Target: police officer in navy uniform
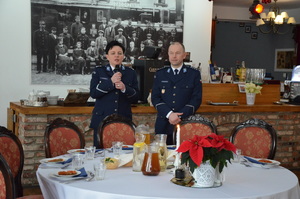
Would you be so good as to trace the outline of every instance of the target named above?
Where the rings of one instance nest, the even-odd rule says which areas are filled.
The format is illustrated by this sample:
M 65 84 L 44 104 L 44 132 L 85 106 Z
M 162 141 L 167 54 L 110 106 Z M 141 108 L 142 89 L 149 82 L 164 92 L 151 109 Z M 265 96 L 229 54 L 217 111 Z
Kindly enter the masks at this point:
M 137 103 L 139 95 L 137 76 L 136 72 L 131 68 L 121 65 L 124 58 L 125 49 L 123 45 L 116 41 L 112 41 L 106 45 L 106 56 L 110 64 L 104 66 L 96 67 L 92 74 L 92 78 L 90 84 L 90 96 L 96 100 L 95 106 L 93 111 L 92 116 L 90 127 L 94 129 L 94 146 L 99 147 L 99 143 L 97 141 L 97 130 L 100 123 L 105 117 L 115 113 L 121 115 L 130 119 L 132 119 L 131 104 L 133 103 Z
M 173 144 L 173 135 L 174 125 L 180 123 L 182 119 L 186 118 L 194 113 L 199 107 L 202 101 L 202 87 L 200 71 L 199 71 L 188 66 L 184 65 L 183 61 L 186 55 L 184 45 L 178 42 L 173 42 L 168 49 L 169 60 L 172 66 L 162 68 L 156 72 L 154 82 L 152 89 L 151 99 L 154 107 L 158 111 L 155 126 L 155 134 L 167 134 L 167 144 Z

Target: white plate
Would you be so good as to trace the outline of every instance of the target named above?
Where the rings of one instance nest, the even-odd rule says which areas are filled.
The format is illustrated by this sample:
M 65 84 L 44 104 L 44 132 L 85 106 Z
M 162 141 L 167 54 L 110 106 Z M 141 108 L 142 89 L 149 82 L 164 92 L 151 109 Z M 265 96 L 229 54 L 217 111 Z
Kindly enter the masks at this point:
M 62 178 L 68 178 L 78 175 L 82 174 L 81 173 L 80 171 L 73 170 L 71 171 L 76 171 L 76 174 L 70 175 L 63 175 L 59 174 L 59 172 L 70 171 L 72 170 L 61 170 L 63 171 L 59 171 L 53 174 L 54 176 Z
M 279 161 L 269 159 L 261 158 L 252 158 L 251 156 L 251 159 L 253 159 L 257 161 L 262 160 L 266 160 L 271 162 L 272 163 L 267 163 L 263 162 L 261 162 L 265 164 L 261 164 L 248 161 L 248 164 L 249 162 L 252 166 L 260 168 L 270 168 L 278 166 L 281 164 Z
M 73 150 L 69 150 L 66 152 L 70 154 L 73 153 L 85 153 L 85 149 L 71 149 Z
M 123 145 L 122 148 L 122 150 L 133 150 L 133 145 Z
M 40 163 L 53 164 L 58 164 L 63 162 L 69 159 L 61 157 L 56 157 L 54 158 L 48 158 L 40 160 Z M 56 161 L 56 160 L 60 160 L 61 161 Z

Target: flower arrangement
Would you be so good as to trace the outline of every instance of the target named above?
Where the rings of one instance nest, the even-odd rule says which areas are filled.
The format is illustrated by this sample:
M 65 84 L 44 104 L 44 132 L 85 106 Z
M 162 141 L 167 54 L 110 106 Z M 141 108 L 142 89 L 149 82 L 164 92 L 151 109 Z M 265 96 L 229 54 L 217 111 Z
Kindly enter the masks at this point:
M 200 136 L 196 135 L 191 139 L 182 143 L 179 147 L 177 151 L 182 152 L 181 157 L 181 164 L 188 163 L 191 171 L 193 173 L 195 168 L 201 165 L 202 162 L 209 161 L 214 169 L 219 163 L 219 172 L 221 173 L 225 165 L 227 168 L 227 161 L 233 160 L 233 154 L 236 150 L 236 147 L 222 136 L 217 135 L 213 133 L 207 136 Z
M 245 85 L 245 89 L 246 93 L 254 93 L 259 94 L 257 93 L 261 94 L 261 91 L 262 87 L 258 85 L 253 84 L 255 83 L 249 82 L 251 83 L 246 83 Z

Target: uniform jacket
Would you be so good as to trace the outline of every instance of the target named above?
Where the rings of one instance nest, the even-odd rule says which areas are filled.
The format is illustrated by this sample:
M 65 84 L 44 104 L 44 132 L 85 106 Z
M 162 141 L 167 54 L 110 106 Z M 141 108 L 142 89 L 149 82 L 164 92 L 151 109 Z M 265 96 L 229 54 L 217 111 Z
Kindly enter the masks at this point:
M 114 84 L 112 83 L 111 79 L 113 72 L 109 64 L 104 66 L 96 67 L 94 72 L 92 73 L 92 77 L 90 85 L 90 96 L 96 100 L 95 106 L 93 112 L 90 127 L 97 130 L 99 123 L 107 116 L 116 113 L 128 118 L 132 120 L 131 103 L 137 103 L 139 95 L 137 76 L 136 72 L 132 69 L 128 67 L 122 66 L 120 67 L 120 71 L 122 74 L 122 82 L 126 85 L 126 90 L 124 94 L 119 90 L 115 88 Z
M 182 119 L 194 114 L 199 107 L 202 101 L 202 86 L 201 79 L 199 71 L 190 67 L 184 65 L 181 69 L 179 74 L 175 76 L 171 67 L 166 67 L 161 69 L 156 72 L 153 85 L 151 97 L 152 102 L 158 113 L 156 123 L 156 133 L 166 133 L 165 130 L 170 123 L 166 117 L 170 111 L 182 113 L 184 114 L 181 117 Z

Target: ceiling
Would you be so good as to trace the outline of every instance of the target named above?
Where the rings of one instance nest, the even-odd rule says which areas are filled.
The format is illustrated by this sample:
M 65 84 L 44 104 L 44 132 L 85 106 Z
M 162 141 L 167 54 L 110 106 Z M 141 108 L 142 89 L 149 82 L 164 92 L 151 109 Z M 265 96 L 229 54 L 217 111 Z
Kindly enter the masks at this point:
M 248 9 L 253 2 L 253 0 L 213 0 L 213 4 L 215 5 L 222 6 L 239 7 L 248 7 Z M 286 9 L 291 9 L 300 8 L 300 0 L 277 0 L 277 4 L 280 8 L 281 10 Z M 273 2 L 267 4 L 263 4 L 267 9 L 270 5 L 274 4 L 274 0 L 271 1 Z

